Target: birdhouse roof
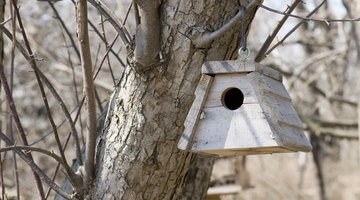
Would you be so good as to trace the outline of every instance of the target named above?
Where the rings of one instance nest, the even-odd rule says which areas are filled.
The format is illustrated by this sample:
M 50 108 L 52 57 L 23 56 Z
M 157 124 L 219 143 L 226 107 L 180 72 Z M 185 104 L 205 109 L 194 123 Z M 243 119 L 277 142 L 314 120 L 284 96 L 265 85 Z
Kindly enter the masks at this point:
M 264 65 L 262 65 L 253 61 L 245 60 L 244 61 L 240 60 L 227 60 L 223 61 L 215 61 L 205 62 L 202 67 L 202 73 L 205 74 L 211 75 L 222 74 L 243 73 L 258 72 L 266 76 L 268 76 L 275 79 L 279 81 L 282 81 L 282 74 L 276 70 L 271 68 Z
M 195 99 L 189 112 L 185 122 L 185 128 L 178 145 L 180 149 L 209 154 L 228 155 L 258 154 L 267 153 L 297 151 L 311 151 L 311 146 L 304 134 L 304 127 L 291 103 L 291 99 L 282 83 L 282 76 L 278 71 L 257 63 L 249 61 L 231 61 L 213 61 L 204 63 L 202 70 L 203 75 L 195 92 Z M 238 88 L 243 92 L 244 96 L 243 103 L 239 109 L 235 110 L 230 110 L 221 105 L 222 92 L 234 87 Z

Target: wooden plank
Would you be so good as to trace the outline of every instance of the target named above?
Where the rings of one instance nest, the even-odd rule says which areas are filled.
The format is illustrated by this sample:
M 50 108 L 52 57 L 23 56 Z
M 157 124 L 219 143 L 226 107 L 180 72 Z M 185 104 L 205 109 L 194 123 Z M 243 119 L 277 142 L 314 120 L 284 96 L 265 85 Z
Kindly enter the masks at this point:
M 230 185 L 225 185 L 221 186 L 211 187 L 208 189 L 207 194 L 209 196 L 226 195 L 231 194 L 235 194 L 239 193 L 242 189 L 240 185 L 237 185 L 234 184 Z
M 244 96 L 244 104 L 254 103 L 258 103 L 254 92 L 250 83 L 250 81 L 246 74 L 219 74 L 214 77 L 214 80 L 205 104 L 204 107 L 206 108 L 215 107 L 219 107 L 223 106 L 222 101 L 222 96 L 223 94 L 227 89 L 235 87 L 241 90 Z
M 213 80 L 213 77 L 206 75 L 202 75 L 202 76 L 195 91 L 195 99 L 191 107 L 186 119 L 184 123 L 184 130 L 178 144 L 178 148 L 183 150 L 187 150 L 189 149 L 193 139 L 197 124 L 201 115 L 201 112 L 208 94 L 208 92 Z
M 248 76 L 252 86 L 255 87 L 259 88 L 257 91 L 256 96 L 261 95 L 263 96 L 272 93 L 290 101 L 291 101 L 291 98 L 284 86 L 280 81 L 270 78 L 267 76 L 258 72 L 253 72 L 248 74 Z
M 282 83 L 273 79 L 267 77 L 257 72 L 253 72 L 248 75 L 250 78 L 252 85 L 257 96 L 259 102 L 269 123 L 275 138 L 279 143 L 282 147 L 295 151 L 307 151 L 311 150 L 311 146 L 304 134 L 304 126 L 291 103 L 291 99 Z
M 273 146 L 271 147 L 266 147 L 246 148 L 239 148 L 220 150 L 209 150 L 202 152 L 196 152 L 198 153 L 210 155 L 223 156 L 235 156 L 254 155 L 264 154 L 283 153 L 287 153 L 296 151 L 300 151 L 299 150 L 290 148 L 285 146 Z
M 199 120 L 199 121 L 191 150 L 203 152 L 210 151 L 220 151 L 230 149 L 252 148 L 263 147 L 268 147 L 279 146 L 272 135 L 272 133 L 259 104 L 245 104 L 238 109 L 233 111 L 227 109 L 223 107 L 209 108 L 204 108 L 205 117 Z
M 282 82 L 283 78 L 281 73 L 276 70 L 272 68 L 255 62 L 255 66 L 256 70 L 255 71 L 260 73 L 264 75 L 275 79 L 281 82 Z
M 255 92 L 258 98 L 258 100 L 265 113 L 272 119 L 277 119 L 274 121 L 280 121 L 302 129 L 304 129 L 303 123 L 302 123 L 297 114 L 291 103 L 291 99 L 285 88 L 282 83 L 273 79 L 267 77 L 257 72 L 253 72 L 248 75 L 250 79 Z
M 306 137 L 303 130 L 292 127 L 285 124 L 279 124 L 280 128 L 276 135 L 277 139 L 282 145 L 283 147 L 293 151 L 299 151 L 308 152 L 312 150 L 312 147 L 309 141 Z
M 282 74 L 279 72 L 271 68 L 249 60 L 241 61 L 243 60 L 227 60 L 225 61 L 213 61 L 205 62 L 202 67 L 202 72 L 203 74 L 214 75 L 220 74 L 239 73 L 247 73 L 251 72 L 256 71 L 265 75 L 266 76 L 273 78 L 279 81 L 282 81 Z

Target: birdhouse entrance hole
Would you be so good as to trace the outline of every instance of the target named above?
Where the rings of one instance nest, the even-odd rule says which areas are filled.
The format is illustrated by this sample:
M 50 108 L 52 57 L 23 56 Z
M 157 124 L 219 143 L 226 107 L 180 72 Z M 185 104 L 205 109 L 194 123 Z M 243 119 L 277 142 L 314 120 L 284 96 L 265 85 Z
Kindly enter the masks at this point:
M 223 92 L 222 97 L 222 102 L 223 106 L 230 110 L 235 110 L 239 108 L 240 108 L 243 103 L 244 99 L 244 96 L 241 90 L 237 88 L 229 88 Z

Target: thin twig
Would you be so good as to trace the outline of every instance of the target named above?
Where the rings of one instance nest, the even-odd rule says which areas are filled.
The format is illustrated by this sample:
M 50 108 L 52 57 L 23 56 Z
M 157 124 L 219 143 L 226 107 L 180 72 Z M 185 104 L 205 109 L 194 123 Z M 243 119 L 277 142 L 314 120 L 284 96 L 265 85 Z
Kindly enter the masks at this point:
M 111 49 L 115 43 L 118 37 L 119 37 L 118 33 L 113 40 L 109 47 L 107 47 L 107 50 L 101 61 L 99 66 L 95 73 L 95 78 L 98 75 L 104 63 L 106 58 L 107 58 L 109 53 Z M 116 84 L 114 81 L 114 85 Z
M 10 71 L 10 85 L 11 95 L 13 92 L 14 83 L 14 80 L 15 59 L 16 53 L 15 55 L 16 46 L 15 42 L 10 42 L 12 43 L 11 48 L 11 52 Z M 16 188 L 17 196 L 17 200 L 20 200 L 20 183 L 18 167 L 17 163 L 16 154 L 14 151 L 13 153 L 14 168 L 15 174 Z M 13 7 L 12 1 L 10 1 L 10 11 L 12 22 L 11 20 L 12 27 L 13 39 L 17 38 L 16 37 L 16 16 L 14 12 Z M 9 117 L 9 131 L 8 131 L 11 141 L 14 141 L 13 126 L 13 121 L 12 117 Z
M 350 19 L 320 19 L 314 18 L 304 17 L 297 15 L 291 14 L 288 16 L 295 18 L 303 20 L 308 21 L 322 22 L 328 24 L 332 22 L 353 22 L 360 21 L 360 18 Z M 271 12 L 283 15 L 285 15 L 285 12 L 282 12 L 271 8 L 263 5 L 260 5 L 260 7 Z
M 33 160 L 30 156 L 32 154 L 29 152 L 25 153 L 22 151 L 18 149 L 14 149 L 15 152 L 24 160 L 39 177 L 55 191 L 60 195 L 65 198 L 67 199 L 71 199 L 71 195 L 62 190 L 60 187 L 53 182 Z M 8 146 L 14 146 L 14 145 L 8 138 L 4 133 L 0 132 L 0 139 L 5 142 Z
M 80 49 L 82 70 L 83 72 L 83 83 L 84 91 L 86 96 L 87 114 L 87 131 L 86 138 L 85 157 L 84 168 L 85 166 L 84 182 L 89 188 L 92 184 L 94 173 L 94 160 L 95 156 L 96 136 L 96 110 L 95 95 L 93 79 L 93 73 L 92 68 L 90 46 L 89 42 L 88 29 L 87 6 L 87 0 L 77 0 L 76 5 L 77 36 L 78 38 Z
M 44 83 L 56 100 L 60 106 L 65 115 L 65 116 L 69 123 L 71 130 L 75 143 L 77 159 L 79 163 L 82 163 L 81 153 L 80 149 L 80 145 L 77 132 L 75 126 L 75 125 L 67 108 L 64 102 L 51 83 L 43 73 L 37 68 L 33 70 L 37 71 L 40 77 Z M 33 58 L 30 57 L 22 45 L 17 41 L 16 42 L 15 40 L 17 49 L 21 52 L 25 59 L 30 63 Z M 12 40 L 12 34 L 4 27 L 0 27 L 4 32 L 7 37 Z
M 71 131 L 68 135 L 63 148 L 63 151 L 65 151 L 70 140 L 71 136 Z M 58 172 L 60 168 L 60 163 L 58 163 L 56 169 L 54 173 L 54 175 L 52 179 L 52 181 L 55 181 L 55 179 L 57 176 Z M 48 199 L 49 196 L 52 188 L 50 187 L 49 187 L 45 197 L 45 200 Z
M 16 109 L 11 93 L 10 89 L 5 76 L 4 69 L 3 65 L 1 63 L 0 70 L 0 74 L 2 82 L 3 87 L 5 91 L 8 103 L 16 126 L 21 139 L 22 143 L 27 146 L 28 144 L 26 136 L 17 113 Z M 35 179 L 36 185 L 41 199 L 45 199 L 45 196 L 42 184 L 39 176 L 33 169 L 33 175 Z M 14 0 L 11 0 L 12 4 L 22 33 L 24 38 L 25 33 L 22 24 L 21 20 L 20 13 Z M 31 153 L 26 154 L 28 155 L 30 160 L 33 160 Z
M 99 37 L 103 42 L 106 42 L 106 40 L 99 31 L 93 23 L 89 20 L 89 24 L 93 30 Z M 120 63 L 124 68 L 126 66 L 124 62 L 121 59 L 118 54 L 120 54 L 116 52 L 112 49 L 110 50 L 113 55 Z
M 265 58 L 266 54 L 265 54 L 272 42 L 275 38 L 277 35 L 279 31 L 287 20 L 290 15 L 299 3 L 303 1 L 301 0 L 295 0 L 291 6 L 289 7 L 288 8 L 282 19 L 279 22 L 277 26 L 273 31 L 267 38 L 260 49 L 255 58 L 255 62 L 259 62 Z
M 78 91 L 78 86 L 77 86 L 75 70 L 71 57 L 70 51 L 67 44 L 66 38 L 63 32 L 61 31 L 63 38 L 67 51 L 67 55 L 69 63 L 72 73 L 72 80 L 75 92 L 75 98 L 78 106 L 80 103 Z M 80 124 L 79 122 L 80 128 L 80 132 L 82 136 L 83 134 L 83 124 L 81 118 L 81 114 L 80 117 Z M 71 36 L 69 34 L 69 38 L 70 36 L 72 40 L 73 38 L 71 34 Z M 81 60 L 80 53 L 79 54 L 79 60 Z M 74 47 L 75 43 L 75 41 L 73 45 Z M 65 26 L 61 26 L 59 27 L 63 27 Z M 76 122 L 73 123 L 76 124 Z
M 357 23 L 352 23 L 351 26 L 351 33 L 353 36 L 353 37 L 355 43 L 357 54 L 357 60 L 360 61 L 360 44 L 359 37 L 357 33 Z M 349 17 L 351 18 L 352 16 L 351 6 L 344 0 L 342 0 L 342 2 L 344 6 L 347 11 Z M 352 43 L 352 40 L 351 41 Z
M 65 168 L 70 167 L 63 162 L 62 158 L 54 153 L 42 148 L 27 146 L 22 146 L 17 145 L 13 146 L 9 146 L 1 148 L 0 149 L 0 153 L 8 151 L 23 150 L 25 150 L 25 153 L 30 152 L 38 152 L 48 156 L 52 158 L 62 165 Z
M 44 135 L 43 133 L 41 137 L 29 144 L 29 146 L 33 146 L 38 143 L 40 142 L 53 133 L 53 129 L 51 129 L 51 130 L 47 132 Z M 58 124 L 57 129 L 58 129 L 64 125 L 67 120 L 65 119 L 63 120 Z M 77 108 L 77 107 L 71 112 L 72 114 Z M 75 121 L 74 122 L 75 124 Z
M 76 175 L 72 171 L 67 162 L 64 151 L 62 150 L 62 146 L 61 144 L 59 135 L 57 131 L 56 125 L 54 121 L 52 116 L 51 111 L 43 85 L 42 80 L 42 78 L 40 78 L 40 74 L 37 65 L 35 61 L 32 56 L 29 57 L 32 57 L 32 58 L 30 62 L 31 67 L 35 70 L 35 74 L 39 88 L 41 93 L 45 108 L 46 109 L 49 121 L 53 129 L 56 142 L 62 159 L 63 164 L 64 163 L 67 174 L 71 183 L 76 189 L 77 190 L 79 190 L 81 186 L 81 182 L 78 181 Z M 24 43 L 27 49 L 29 55 L 33 55 L 33 53 L 29 43 L 27 37 L 21 18 L 20 13 L 17 7 L 16 8 L 16 4 L 13 0 L 14 8 L 21 31 L 23 37 Z M 43 200 L 45 197 L 44 191 L 42 195 L 41 196 Z
M 140 24 L 140 18 L 138 6 L 135 2 L 134 5 L 134 14 L 136 26 Z
M 105 29 L 104 24 L 104 20 L 102 15 L 100 15 L 101 23 L 102 36 L 103 36 L 105 40 L 104 41 L 104 42 L 106 46 L 106 48 L 109 48 L 107 38 Z M 115 79 L 115 78 L 112 68 L 110 60 L 110 58 L 111 57 L 107 56 L 107 59 L 110 72 L 113 83 L 114 86 L 116 84 Z
M 21 140 L 23 144 L 24 145 L 28 146 L 28 143 L 25 132 L 22 125 L 15 106 L 14 100 L 13 100 L 9 86 L 4 72 L 4 68 L 2 64 L 0 62 L 0 80 L 4 89 L 5 94 L 9 107 L 17 129 Z M 44 193 L 40 178 L 38 174 L 33 171 L 32 171 L 34 176 L 38 191 L 41 198 L 42 199 L 44 199 Z M 30 160 L 33 160 L 31 153 L 26 154 L 28 155 Z
M 126 23 L 128 18 L 129 14 L 134 2 L 132 0 L 129 6 L 128 6 L 126 14 L 123 22 L 122 24 L 124 27 Z
M 0 156 L 0 179 L 1 191 L 1 195 L 0 199 L 4 199 L 6 191 L 5 190 L 4 177 L 4 173 L 3 164 L 5 160 L 6 155 L 5 154 L 3 159 L 1 155 Z M 8 128 L 7 124 L 10 123 L 8 118 L 12 118 L 10 117 L 8 117 L 8 112 L 4 109 L 8 109 L 8 107 L 6 104 L 2 104 L 5 106 L 1 107 L 0 108 L 0 112 L 2 112 L 4 116 L 0 119 L 1 121 L 1 129 L 2 127 L 4 131 L 8 131 L 6 129 Z M 4 40 L 2 31 L 0 29 L 0 62 L 3 66 L 4 60 Z M 4 22 L 5 10 L 5 1 L 0 1 L 0 22 L 2 27 L 6 22 L 5 20 Z M 1 93 L 1 80 L 0 82 L 0 95 Z M 1 147 L 1 140 L 0 142 L 0 149 Z M 1 103 L 0 106 L 2 106 Z
M 281 44 L 283 44 L 284 41 L 294 32 L 305 22 L 308 20 L 303 20 L 300 22 L 295 26 L 280 40 L 273 46 L 268 50 L 266 52 L 264 56 L 266 57 L 268 55 L 277 47 Z M 325 0 L 323 0 L 320 4 L 309 13 L 306 17 L 310 17 L 315 13 L 316 13 L 319 8 L 327 1 Z M 259 62 L 262 60 L 258 61 Z
M 73 34 L 69 33 L 71 32 L 69 31 L 61 17 L 53 3 L 54 2 L 48 1 L 49 4 L 53 11 L 56 16 L 56 17 L 65 31 L 67 35 L 70 40 L 71 44 L 73 47 L 80 61 L 80 53 L 77 47 L 73 37 Z
M 1 154 L 0 157 L 0 182 L 2 191 L 1 194 L 1 199 L 4 199 L 5 197 L 5 193 L 6 193 L 5 189 L 4 180 L 4 176 L 3 163 L 4 163 Z M 1 147 L 1 141 L 0 143 L 0 149 Z M 5 158 L 4 159 L 5 161 Z
M 123 27 L 121 22 L 103 2 L 99 0 L 88 0 L 88 2 L 92 4 L 100 13 L 106 17 L 106 18 L 115 29 L 117 31 L 125 45 L 127 45 L 131 46 L 131 38 L 127 31 L 125 27 Z
M 77 121 L 79 119 L 80 115 L 81 111 L 80 113 L 82 107 L 85 100 L 85 99 L 84 97 L 78 106 L 79 108 L 74 120 L 75 125 Z M 71 132 L 70 132 L 67 137 L 66 141 L 64 145 L 64 152 L 67 146 L 71 135 L 72 135 Z M 58 164 L 54 174 L 53 181 L 57 175 L 59 167 L 60 167 L 60 164 Z M 50 192 L 51 187 L 50 189 L 49 187 L 49 191 L 47 193 L 46 198 L 47 198 Z M 95 75 L 93 79 L 94 79 L 95 81 L 96 77 Z
M 91 3 L 98 9 L 100 13 L 104 13 L 108 11 L 110 13 L 105 15 L 110 22 L 118 33 L 120 31 L 123 32 L 124 32 L 125 38 L 128 37 L 130 38 L 129 34 L 126 34 L 127 32 L 125 28 L 124 29 L 120 27 L 121 28 L 115 28 L 119 25 L 116 24 L 118 24 L 120 20 L 116 18 L 116 17 L 103 3 L 99 3 L 98 7 L 93 4 L 97 4 L 95 1 L 97 0 L 89 0 L 90 4 Z M 92 28 L 94 32 L 98 35 L 100 39 L 104 42 L 106 41 L 102 36 L 101 34 L 94 24 L 88 19 L 88 22 L 89 24 Z M 119 56 L 115 51 L 111 49 L 111 52 L 116 59 L 120 62 L 123 67 L 125 67 L 125 63 L 123 62 Z M 127 45 L 129 45 L 131 44 L 125 41 L 130 41 L 127 39 L 124 40 L 122 37 L 124 43 Z M 75 5 L 75 0 L 71 0 L 73 4 L 74 3 Z M 114 18 L 109 19 L 109 16 L 111 16 Z M 102 5 L 103 7 L 103 8 L 101 7 Z

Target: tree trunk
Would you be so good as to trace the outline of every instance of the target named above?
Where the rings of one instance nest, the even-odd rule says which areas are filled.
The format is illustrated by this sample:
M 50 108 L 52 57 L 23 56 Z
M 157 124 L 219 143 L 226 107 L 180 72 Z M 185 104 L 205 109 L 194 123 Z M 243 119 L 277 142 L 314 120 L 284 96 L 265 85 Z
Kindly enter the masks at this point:
M 184 129 L 183 124 L 194 97 L 194 91 L 201 76 L 201 65 L 208 60 L 215 60 L 234 59 L 237 55 L 238 46 L 241 40 L 240 23 L 222 37 L 212 42 L 208 49 L 196 49 L 190 40 L 197 34 L 218 29 L 239 11 L 239 1 L 181 1 L 169 0 L 163 2 L 160 7 L 161 25 L 161 54 L 164 61 L 161 65 L 151 67 L 148 71 L 141 73 L 136 72 L 131 65 L 126 68 L 118 90 L 110 122 L 105 128 L 102 138 L 103 143 L 98 150 L 99 156 L 96 168 L 96 182 L 92 192 L 93 199 L 199 199 L 203 198 L 206 191 L 213 161 L 207 157 L 200 158 L 193 154 L 177 150 L 177 143 Z M 246 16 L 248 28 L 255 13 L 255 9 L 248 11 Z M 190 167 L 192 162 L 196 166 Z M 202 163 L 203 167 L 198 163 Z

